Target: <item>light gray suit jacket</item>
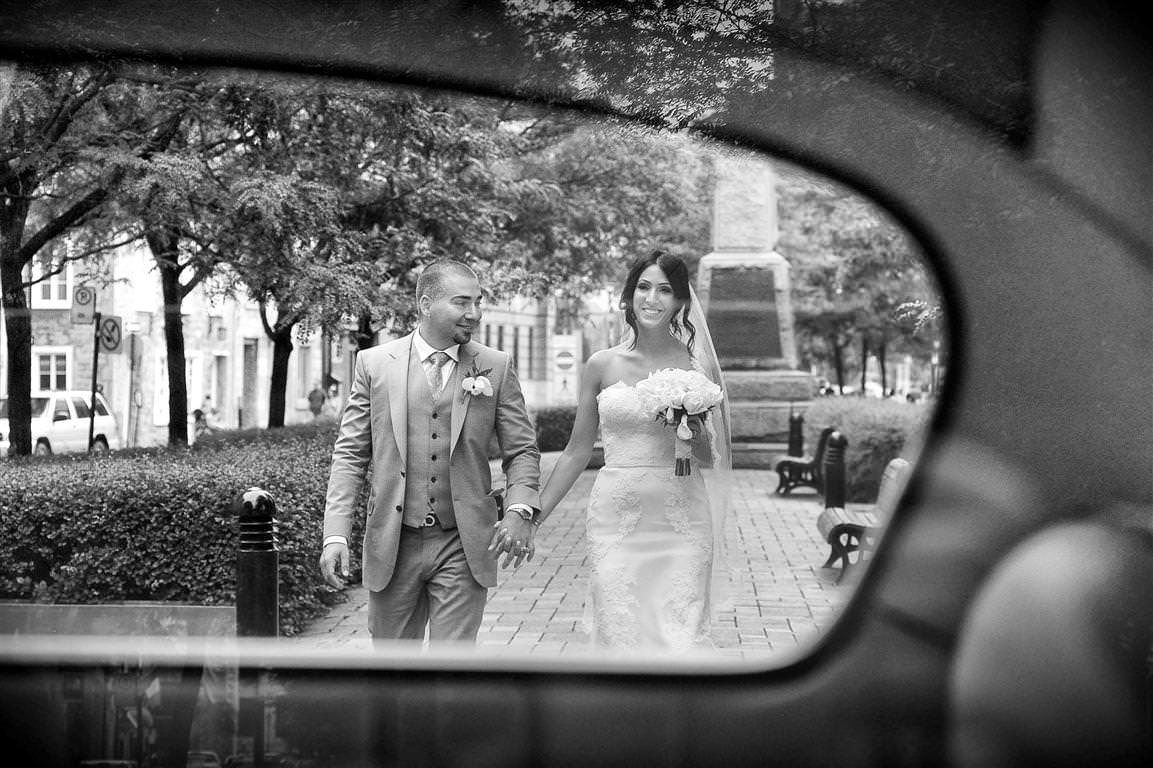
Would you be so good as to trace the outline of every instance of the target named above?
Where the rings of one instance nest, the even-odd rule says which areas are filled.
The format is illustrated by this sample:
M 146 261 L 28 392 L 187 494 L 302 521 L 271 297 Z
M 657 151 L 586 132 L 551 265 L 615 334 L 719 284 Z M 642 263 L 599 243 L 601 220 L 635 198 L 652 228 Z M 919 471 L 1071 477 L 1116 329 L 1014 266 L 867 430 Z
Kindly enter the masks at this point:
M 410 350 L 413 334 L 358 353 L 353 380 L 335 445 L 325 507 L 323 534 L 351 537 L 356 502 L 370 459 L 373 467 L 363 545 L 363 582 L 371 591 L 386 588 L 394 572 L 402 527 L 407 455 L 407 393 Z M 452 398 L 450 442 L 450 475 L 455 517 L 469 565 L 475 579 L 486 588 L 497 584 L 497 562 L 487 548 L 497 519 L 488 454 L 494 433 L 498 440 L 506 482 L 503 504 L 522 503 L 539 509 L 539 451 L 519 381 L 508 354 L 471 341 L 460 348 L 460 359 L 446 387 Z M 492 369 L 487 375 L 495 390 L 492 396 L 466 394 L 461 381 L 473 370 Z

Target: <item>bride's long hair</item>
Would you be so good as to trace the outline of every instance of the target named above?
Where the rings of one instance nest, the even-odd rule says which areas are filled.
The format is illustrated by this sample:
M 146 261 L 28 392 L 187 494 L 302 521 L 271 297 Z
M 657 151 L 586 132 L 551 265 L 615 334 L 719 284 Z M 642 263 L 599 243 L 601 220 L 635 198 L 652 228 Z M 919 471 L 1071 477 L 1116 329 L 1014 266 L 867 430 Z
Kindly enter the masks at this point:
M 621 296 L 620 306 L 624 313 L 624 320 L 632 330 L 630 348 L 635 348 L 638 336 L 636 319 L 633 303 L 636 287 L 642 273 L 649 267 L 655 264 L 662 270 L 670 282 L 674 297 L 683 303 L 681 311 L 671 319 L 670 333 L 681 339 L 681 327 L 685 330 L 684 340 L 691 356 L 696 335 L 696 329 L 689 319 L 690 309 L 692 302 L 688 269 L 684 261 L 679 257 L 661 249 L 655 249 L 651 253 L 638 257 L 631 266 L 625 281 Z

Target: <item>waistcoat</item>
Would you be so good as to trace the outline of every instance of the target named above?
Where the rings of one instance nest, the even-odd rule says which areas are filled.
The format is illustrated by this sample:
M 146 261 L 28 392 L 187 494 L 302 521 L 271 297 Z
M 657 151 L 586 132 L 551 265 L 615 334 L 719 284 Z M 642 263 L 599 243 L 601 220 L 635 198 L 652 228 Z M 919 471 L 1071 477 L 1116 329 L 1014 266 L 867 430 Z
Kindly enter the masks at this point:
M 443 529 L 456 527 L 449 472 L 452 399 L 454 395 L 451 376 L 438 397 L 434 398 L 421 362 L 413 349 L 409 355 L 406 485 L 403 518 L 404 525 L 421 526 L 428 512 L 436 514 Z

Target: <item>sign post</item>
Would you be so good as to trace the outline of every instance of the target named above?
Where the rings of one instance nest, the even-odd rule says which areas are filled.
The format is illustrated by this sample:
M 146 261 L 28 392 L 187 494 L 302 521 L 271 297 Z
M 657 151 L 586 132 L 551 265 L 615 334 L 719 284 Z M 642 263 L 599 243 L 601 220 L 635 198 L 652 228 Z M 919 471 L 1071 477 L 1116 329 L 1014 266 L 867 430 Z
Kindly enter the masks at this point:
M 98 312 L 92 312 L 92 319 L 95 330 L 89 413 L 88 452 L 91 453 L 94 445 L 94 422 L 96 411 L 96 403 L 97 379 L 99 355 L 102 346 L 106 351 L 114 353 L 120 350 L 122 339 L 122 325 L 120 316 L 103 316 Z M 76 316 L 74 300 L 74 318 Z M 92 304 L 95 299 L 93 291 Z M 80 288 L 74 293 L 79 294 Z
M 97 384 L 97 375 L 100 345 L 100 332 L 101 316 L 100 312 L 94 312 L 93 316 L 95 333 L 94 338 L 93 359 L 91 379 L 91 391 L 89 407 L 89 425 L 87 450 L 90 455 L 93 449 L 94 431 L 95 399 Z

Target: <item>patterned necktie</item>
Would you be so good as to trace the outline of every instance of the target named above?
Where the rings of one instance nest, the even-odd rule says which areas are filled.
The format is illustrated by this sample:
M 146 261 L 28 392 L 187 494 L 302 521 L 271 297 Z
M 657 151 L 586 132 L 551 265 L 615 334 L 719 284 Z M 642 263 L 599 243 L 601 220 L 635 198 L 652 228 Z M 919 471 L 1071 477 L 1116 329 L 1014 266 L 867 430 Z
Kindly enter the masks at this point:
M 444 367 L 451 358 L 448 354 L 443 351 L 435 351 L 426 358 L 425 365 L 425 369 L 430 387 L 434 396 L 438 396 L 442 389 L 444 384 Z

